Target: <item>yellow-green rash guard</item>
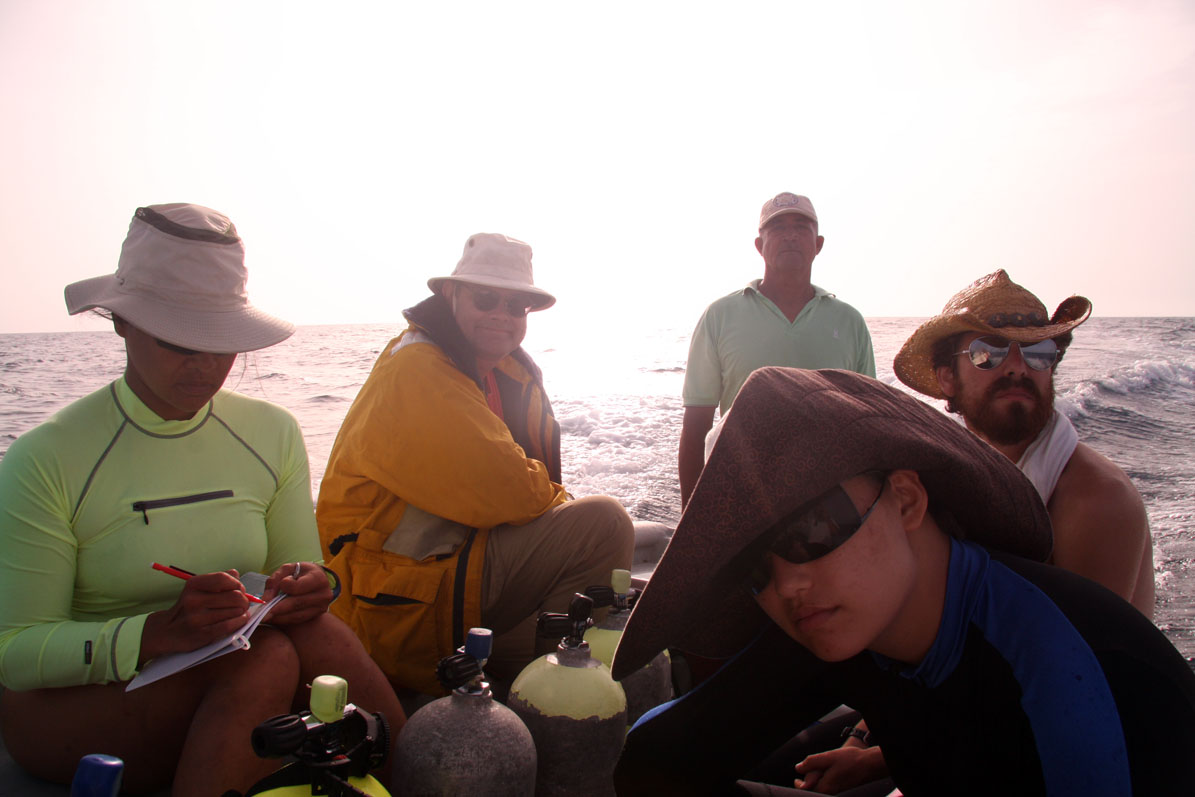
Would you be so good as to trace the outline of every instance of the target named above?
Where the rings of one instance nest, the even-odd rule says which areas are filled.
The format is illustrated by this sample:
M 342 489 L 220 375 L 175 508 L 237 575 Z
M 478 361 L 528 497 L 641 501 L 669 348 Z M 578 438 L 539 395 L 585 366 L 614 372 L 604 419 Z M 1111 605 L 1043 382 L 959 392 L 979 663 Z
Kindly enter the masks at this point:
M 185 583 L 151 568 L 154 561 L 198 573 L 230 569 L 270 573 L 286 562 L 321 560 L 310 492 L 308 460 L 298 423 L 284 408 L 223 389 L 189 421 L 164 421 L 143 404 L 122 378 L 67 407 L 14 442 L 0 462 L 0 684 L 15 690 L 123 681 L 135 675 L 146 615 L 173 605 Z

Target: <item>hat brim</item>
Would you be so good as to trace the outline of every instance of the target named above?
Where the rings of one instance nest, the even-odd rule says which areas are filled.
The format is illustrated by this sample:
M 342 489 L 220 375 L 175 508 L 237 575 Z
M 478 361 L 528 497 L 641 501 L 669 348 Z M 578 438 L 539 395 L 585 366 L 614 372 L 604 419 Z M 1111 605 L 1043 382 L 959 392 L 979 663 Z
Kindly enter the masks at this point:
M 1035 488 L 1011 461 L 933 407 L 888 385 L 852 372 L 835 370 L 811 371 L 770 367 L 754 371 L 742 388 L 670 542 L 630 616 L 613 661 L 613 676 L 620 679 L 647 663 L 657 652 L 671 646 L 708 658 L 726 658 L 737 652 L 769 622 L 745 586 L 745 576 L 755 561 L 752 546 L 780 518 L 847 479 L 870 470 L 914 469 L 927 489 L 935 516 L 948 514 L 955 522 L 946 527 L 985 546 L 1041 561 L 1052 551 L 1051 521 Z
M 768 223 L 781 215 L 792 214 L 800 215 L 813 221 L 818 225 L 818 219 L 815 213 L 811 213 L 803 209 L 799 209 L 795 207 L 789 207 L 774 212 L 759 224 L 758 231 L 761 232 Z
M 74 315 L 91 309 L 102 308 L 120 316 L 134 326 L 159 339 L 185 348 L 214 353 L 237 353 L 258 350 L 277 344 L 290 337 L 295 331 L 294 325 L 249 305 L 227 310 L 198 310 L 173 304 L 142 295 L 133 295 L 123 292 L 114 274 L 84 280 L 67 285 L 64 294 L 69 314 Z
M 555 304 L 556 298 L 551 294 L 534 286 L 521 282 L 483 275 L 465 275 L 430 278 L 427 283 L 430 290 L 439 294 L 439 289 L 442 284 L 449 281 L 465 283 L 513 291 L 536 297 L 536 303 L 529 310 L 534 311 L 544 310 Z
M 1040 326 L 992 326 L 965 312 L 934 317 L 920 326 L 904 343 L 894 359 L 893 365 L 894 373 L 900 381 L 917 391 L 937 399 L 945 399 L 933 365 L 933 347 L 941 340 L 962 333 L 974 332 L 997 336 L 1020 343 L 1032 343 L 1056 337 L 1072 330 L 1086 321 L 1091 314 L 1091 302 L 1084 297 L 1072 296 L 1060 304 L 1052 317 L 1051 323 Z

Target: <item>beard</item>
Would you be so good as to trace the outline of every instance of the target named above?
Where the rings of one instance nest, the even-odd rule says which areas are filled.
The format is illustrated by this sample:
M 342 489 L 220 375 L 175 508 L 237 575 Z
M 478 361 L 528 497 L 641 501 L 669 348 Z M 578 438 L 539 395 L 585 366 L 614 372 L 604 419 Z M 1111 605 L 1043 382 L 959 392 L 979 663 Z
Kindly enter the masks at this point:
M 1054 390 L 1052 374 L 1044 394 L 1031 379 L 1015 379 L 1006 375 L 995 381 L 979 396 L 973 397 L 967 394 L 960 383 L 957 398 L 963 416 L 974 429 L 991 442 L 1000 445 L 1014 445 L 1035 439 L 1048 422 L 1053 412 Z M 995 395 L 999 392 L 1011 388 L 1018 388 L 1031 394 L 1035 401 L 1029 408 L 1020 402 L 1013 402 L 1002 408 L 995 404 Z

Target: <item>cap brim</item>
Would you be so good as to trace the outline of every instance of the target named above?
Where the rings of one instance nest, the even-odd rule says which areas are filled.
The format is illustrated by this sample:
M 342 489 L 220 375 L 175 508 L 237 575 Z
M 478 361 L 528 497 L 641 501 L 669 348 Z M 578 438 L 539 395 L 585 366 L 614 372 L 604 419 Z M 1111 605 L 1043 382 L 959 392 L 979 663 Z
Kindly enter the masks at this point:
M 765 225 L 780 215 L 793 214 L 801 215 L 813 221 L 817 224 L 818 220 L 816 214 L 812 214 L 807 211 L 793 207 L 779 210 L 773 213 L 760 222 L 758 229 L 760 233 Z

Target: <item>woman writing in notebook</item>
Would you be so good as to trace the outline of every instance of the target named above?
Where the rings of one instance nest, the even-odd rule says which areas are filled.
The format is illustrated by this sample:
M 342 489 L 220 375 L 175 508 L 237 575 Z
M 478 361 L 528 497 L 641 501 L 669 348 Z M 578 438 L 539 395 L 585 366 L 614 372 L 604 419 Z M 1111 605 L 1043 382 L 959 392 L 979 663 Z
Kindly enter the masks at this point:
M 0 684 L 0 726 L 12 757 L 31 773 L 52 780 L 68 780 L 81 755 L 102 752 L 125 759 L 125 788 L 141 792 L 173 785 L 173 793 L 210 795 L 248 787 L 276 765 L 253 755 L 249 731 L 264 719 L 306 707 L 306 684 L 320 674 L 340 675 L 350 683 L 349 699 L 368 710 L 385 714 L 395 732 L 405 719 L 391 688 L 348 627 L 327 613 L 334 586 L 320 565 L 305 449 L 297 421 L 280 407 L 221 388 L 239 352 L 262 349 L 290 337 L 294 327 L 247 304 L 243 244 L 227 217 L 198 205 L 172 204 L 137 209 L 115 273 L 66 286 L 69 313 L 106 309 L 128 353 L 123 377 L 69 406 L 13 443 L 0 464 Z M 251 571 L 268 574 L 264 597 L 287 593 L 252 637 L 251 646 L 127 692 L 127 682 L 149 661 L 169 653 L 191 651 L 235 633 L 248 619 L 250 601 L 237 574 Z M 155 561 L 199 574 L 182 582 L 152 568 Z

